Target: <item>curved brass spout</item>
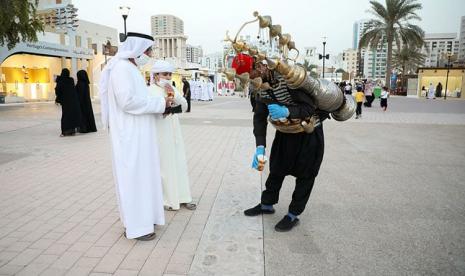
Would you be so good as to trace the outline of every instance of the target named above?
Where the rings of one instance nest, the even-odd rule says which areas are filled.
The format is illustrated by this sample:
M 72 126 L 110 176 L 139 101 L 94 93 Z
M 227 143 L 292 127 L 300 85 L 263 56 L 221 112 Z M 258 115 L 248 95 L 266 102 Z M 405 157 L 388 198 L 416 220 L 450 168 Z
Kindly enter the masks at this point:
M 264 28 L 271 27 L 272 23 L 272 20 L 270 16 L 260 16 L 258 12 L 256 10 L 253 14 L 253 15 L 258 18 L 256 19 L 260 22 L 259 23 L 260 28 Z
M 246 25 L 259 21 L 259 18 L 256 19 L 251 21 L 246 22 L 241 26 L 236 35 L 234 39 L 234 42 L 238 41 L 237 40 L 237 36 L 238 38 L 239 34 Z

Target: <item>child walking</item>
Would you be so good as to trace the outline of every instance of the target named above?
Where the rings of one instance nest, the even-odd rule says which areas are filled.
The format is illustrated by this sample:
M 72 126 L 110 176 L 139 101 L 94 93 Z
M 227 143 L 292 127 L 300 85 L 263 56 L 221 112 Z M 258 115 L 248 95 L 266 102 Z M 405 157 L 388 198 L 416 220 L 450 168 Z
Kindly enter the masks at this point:
M 383 111 L 386 111 L 388 105 L 387 102 L 389 95 L 390 94 L 388 89 L 385 85 L 382 90 L 380 98 L 381 102 L 381 106 L 383 109 Z
M 356 110 L 356 119 L 361 118 L 362 112 L 362 106 L 365 96 L 364 91 L 363 93 L 362 88 L 363 87 L 359 86 L 357 87 L 357 91 L 355 95 L 355 100 L 357 105 Z

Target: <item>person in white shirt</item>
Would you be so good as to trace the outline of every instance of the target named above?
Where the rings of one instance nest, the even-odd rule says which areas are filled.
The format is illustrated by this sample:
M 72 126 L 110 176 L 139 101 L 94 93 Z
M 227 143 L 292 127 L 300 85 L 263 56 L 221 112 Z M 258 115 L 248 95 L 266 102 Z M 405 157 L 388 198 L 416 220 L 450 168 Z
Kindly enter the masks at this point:
M 351 95 L 352 93 L 352 86 L 349 81 L 344 88 L 345 94 L 347 94 Z
M 183 96 L 176 88 L 171 85 L 172 73 L 176 70 L 171 64 L 163 60 L 159 60 L 154 63 L 151 71 L 153 75 L 154 83 L 149 88 L 151 96 L 160 97 L 172 97 L 174 101 L 172 106 L 162 115 L 156 115 L 156 123 L 158 131 L 158 143 L 159 147 L 161 164 L 160 163 L 163 192 L 164 204 L 166 210 L 179 210 L 181 206 L 191 210 L 196 209 L 196 204 L 192 203 L 192 199 L 190 191 L 188 173 L 187 162 L 184 143 L 179 119 L 177 114 L 186 111 L 188 106 L 186 100 Z M 157 139 L 152 142 L 157 144 Z
M 387 102 L 388 98 L 390 93 L 389 94 L 389 90 L 385 85 L 383 88 L 380 96 L 381 106 L 383 109 L 383 111 L 386 111 L 388 105 Z
M 435 99 L 435 86 L 434 88 L 433 83 L 430 83 L 428 91 L 428 95 L 427 98 L 430 99 Z
M 209 77 L 208 80 L 207 86 L 208 94 L 208 99 L 209 101 L 213 101 L 214 95 L 214 87 L 215 87 L 213 83 Z
M 161 96 L 149 95 L 145 80 L 138 68 L 146 64 L 150 59 L 154 41 L 152 37 L 147 35 L 129 32 L 125 41 L 119 48 L 118 52 L 104 68 L 99 85 L 99 89 L 101 104 L 101 115 L 103 126 L 109 130 L 113 156 L 113 171 L 121 220 L 126 229 L 125 234 L 128 239 L 151 240 L 155 239 L 154 225 L 163 225 L 165 221 L 163 205 L 159 154 L 157 140 L 156 114 L 164 114 L 166 106 L 171 106 L 172 99 Z

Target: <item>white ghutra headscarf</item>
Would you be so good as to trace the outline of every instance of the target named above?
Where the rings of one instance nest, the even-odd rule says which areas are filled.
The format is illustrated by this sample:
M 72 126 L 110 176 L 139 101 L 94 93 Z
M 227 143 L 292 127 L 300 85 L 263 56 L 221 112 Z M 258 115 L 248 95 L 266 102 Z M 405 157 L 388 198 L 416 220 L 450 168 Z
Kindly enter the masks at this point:
M 102 72 L 101 78 L 99 82 L 99 93 L 101 105 L 101 118 L 104 129 L 108 128 L 109 124 L 109 117 L 108 94 L 108 89 L 110 78 L 111 71 L 117 62 L 124 59 L 132 58 L 136 58 L 140 56 L 149 48 L 154 45 L 154 41 L 152 37 L 147 35 L 136 33 L 129 32 L 125 41 L 121 45 L 118 50 L 117 54 L 111 59 Z
M 170 63 L 164 60 L 158 60 L 154 62 L 154 63 L 151 70 L 152 73 L 160 73 L 167 72 L 172 73 L 175 71 L 175 67 Z

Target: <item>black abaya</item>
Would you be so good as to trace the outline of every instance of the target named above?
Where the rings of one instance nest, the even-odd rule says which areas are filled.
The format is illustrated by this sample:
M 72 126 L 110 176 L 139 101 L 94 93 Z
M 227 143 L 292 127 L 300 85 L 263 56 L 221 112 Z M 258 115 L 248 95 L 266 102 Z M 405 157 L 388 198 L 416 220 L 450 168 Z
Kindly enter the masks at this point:
M 74 80 L 69 77 L 69 72 L 67 69 L 63 69 L 62 74 L 58 76 L 56 81 L 57 83 L 55 90 L 56 94 L 56 102 L 60 104 L 62 108 L 61 129 L 63 135 L 72 135 L 76 132 L 76 128 L 80 127 L 80 111 L 78 97 L 74 85 Z
M 77 74 L 78 81 L 76 85 L 76 91 L 78 95 L 80 106 L 81 116 L 80 127 L 79 132 L 84 133 L 93 132 L 97 131 L 90 95 L 89 82 L 87 74 L 85 70 L 80 70 Z

